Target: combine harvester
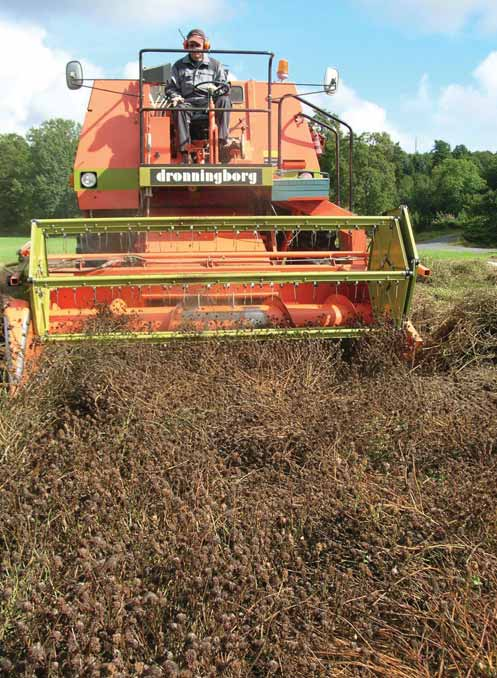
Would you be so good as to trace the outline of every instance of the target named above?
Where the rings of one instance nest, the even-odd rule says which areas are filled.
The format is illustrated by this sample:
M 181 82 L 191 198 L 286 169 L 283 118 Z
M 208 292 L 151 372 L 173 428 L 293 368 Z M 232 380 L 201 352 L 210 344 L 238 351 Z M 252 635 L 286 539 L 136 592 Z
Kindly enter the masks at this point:
M 267 61 L 267 80 L 231 82 L 229 162 L 219 163 L 214 98 L 227 87 L 221 83 L 197 86 L 208 96 L 209 106 L 192 122 L 191 164 L 180 164 L 175 115 L 163 93 L 171 65 L 146 65 L 147 60 L 164 61 L 164 55 L 188 50 L 144 49 L 139 53 L 139 80 L 97 80 L 86 86 L 79 61 L 67 65 L 67 82 L 70 89 L 89 86 L 92 90 L 75 160 L 73 180 L 82 218 L 32 221 L 28 274 L 18 282 L 29 289 L 29 301 L 8 298 L 4 311 L 4 333 L 8 376 L 12 385 L 24 380 L 30 360 L 49 342 L 83 341 L 88 339 L 163 342 L 194 337 L 358 337 L 387 314 L 398 328 L 406 327 L 415 344 L 419 339 L 407 319 L 419 260 L 406 207 L 384 216 L 357 216 L 352 213 L 352 131 L 347 124 L 317 107 L 298 94 L 297 85 L 286 81 L 287 63 L 281 60 L 278 69 L 279 82 L 273 82 L 273 53 L 212 50 L 214 55 L 243 55 Z M 349 129 L 350 172 L 348 210 L 340 206 L 340 175 L 333 178 L 334 203 L 330 201 L 330 178 L 319 169 L 324 130 L 333 132 L 339 158 L 338 124 Z M 121 330 L 92 332 L 90 322 L 105 307 L 122 321 Z M 321 90 L 333 95 L 339 82 L 336 69 L 327 69 Z

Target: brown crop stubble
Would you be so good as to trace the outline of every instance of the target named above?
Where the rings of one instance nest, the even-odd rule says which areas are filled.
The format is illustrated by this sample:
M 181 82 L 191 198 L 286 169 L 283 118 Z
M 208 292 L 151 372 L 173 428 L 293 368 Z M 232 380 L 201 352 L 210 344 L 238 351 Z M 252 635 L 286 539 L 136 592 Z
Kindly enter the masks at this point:
M 47 351 L 43 368 L 15 400 L 3 400 L 0 424 L 3 451 L 0 462 L 1 557 L 0 668 L 14 675 L 281 676 L 492 676 L 497 669 L 496 367 L 488 357 L 457 370 L 432 355 L 414 368 L 399 359 L 399 336 L 389 330 L 347 347 L 325 342 L 220 343 L 160 347 L 84 345 Z

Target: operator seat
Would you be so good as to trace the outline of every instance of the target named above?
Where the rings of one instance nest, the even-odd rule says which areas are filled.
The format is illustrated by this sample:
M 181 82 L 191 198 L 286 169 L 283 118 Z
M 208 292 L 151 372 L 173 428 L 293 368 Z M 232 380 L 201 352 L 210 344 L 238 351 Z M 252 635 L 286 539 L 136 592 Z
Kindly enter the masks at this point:
M 193 114 L 192 119 L 190 123 L 190 136 L 192 141 L 202 141 L 208 139 L 209 131 L 209 120 L 207 112 L 200 112 L 200 111 Z

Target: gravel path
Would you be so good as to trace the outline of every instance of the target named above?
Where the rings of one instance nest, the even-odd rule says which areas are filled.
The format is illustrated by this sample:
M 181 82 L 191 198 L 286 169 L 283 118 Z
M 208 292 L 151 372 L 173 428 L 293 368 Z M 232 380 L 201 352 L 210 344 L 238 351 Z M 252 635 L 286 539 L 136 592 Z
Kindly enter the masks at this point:
M 434 250 L 461 251 L 475 253 L 495 252 L 495 248 L 468 247 L 457 244 L 460 236 L 454 235 L 448 235 L 444 236 L 440 236 L 435 239 L 417 244 L 417 248 L 422 251 L 427 249 Z

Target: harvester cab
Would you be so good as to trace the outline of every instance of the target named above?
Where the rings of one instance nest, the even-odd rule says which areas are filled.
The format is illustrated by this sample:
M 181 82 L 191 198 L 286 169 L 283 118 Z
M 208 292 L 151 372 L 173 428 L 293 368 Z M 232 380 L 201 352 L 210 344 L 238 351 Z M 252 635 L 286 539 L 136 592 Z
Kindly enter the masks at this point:
M 3 318 L 9 379 L 15 384 L 24 378 L 26 362 L 46 343 L 93 339 L 161 342 L 214 336 L 266 338 L 276 336 L 354 337 L 371 330 L 379 319 L 387 314 L 398 327 L 407 327 L 418 259 L 407 208 L 403 207 L 383 216 L 358 216 L 353 213 L 353 132 L 348 124 L 309 101 L 288 78 L 288 64 L 282 59 L 277 69 L 279 81 L 273 81 L 273 53 L 211 50 L 222 59 L 233 56 L 264 60 L 267 77 L 260 80 L 203 83 L 209 102 L 199 113 L 188 152 L 190 164 L 183 164 L 177 141 L 177 108 L 169 107 L 166 89 L 171 65 L 147 61 L 171 59 L 188 50 L 140 50 L 138 79 L 86 81 L 79 62 L 68 63 L 67 82 L 70 89 L 89 88 L 91 92 L 74 164 L 73 183 L 82 216 L 77 218 L 33 220 L 27 280 L 30 301 L 8 300 Z M 216 112 L 216 96 L 230 92 L 229 153 L 223 158 L 218 155 Z M 348 130 L 349 175 L 347 208 L 340 205 L 340 126 Z M 337 175 L 330 177 L 320 169 L 319 157 L 327 134 L 335 143 Z M 103 307 L 120 320 L 118 331 L 92 330 Z M 337 90 L 338 72 L 329 68 L 319 89 L 331 95 Z

